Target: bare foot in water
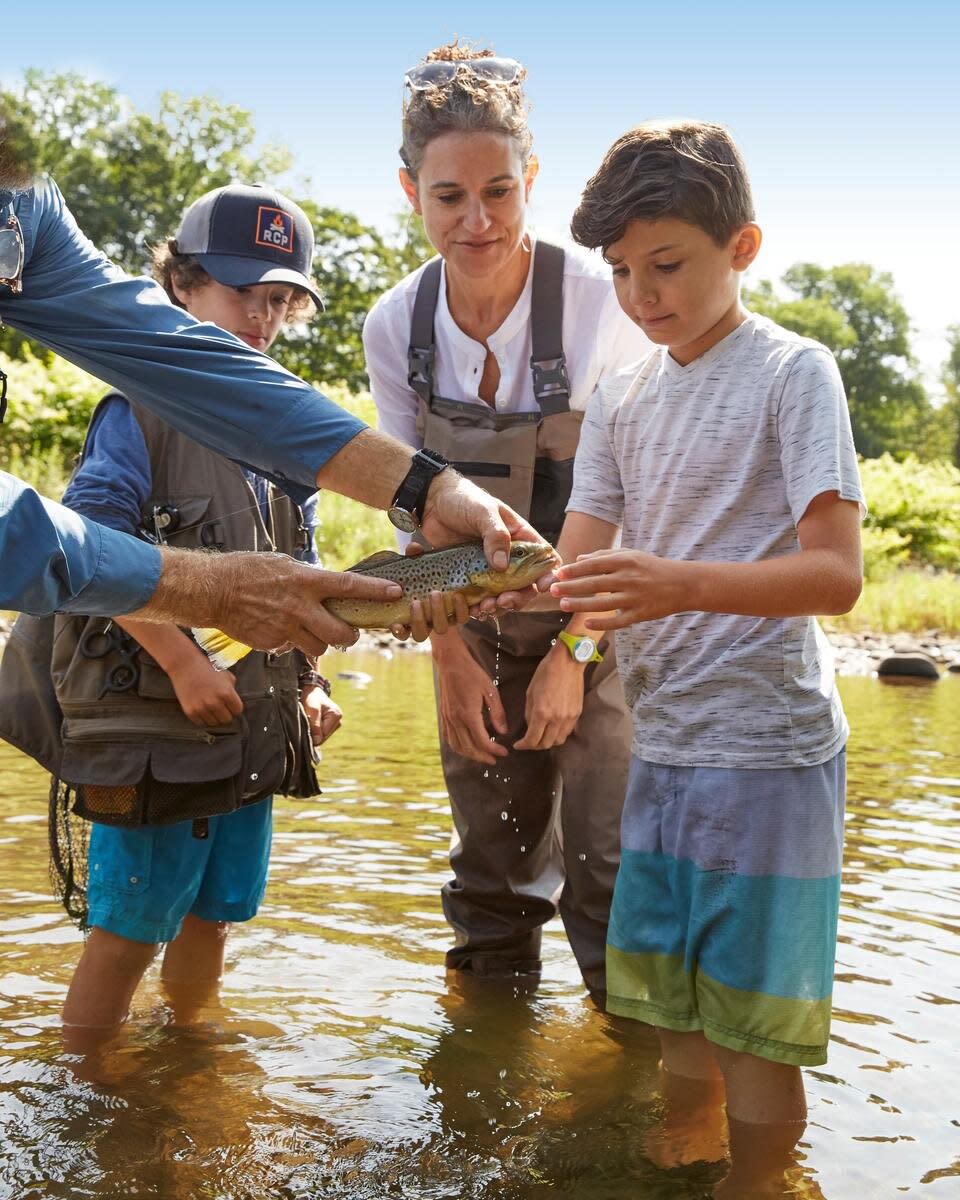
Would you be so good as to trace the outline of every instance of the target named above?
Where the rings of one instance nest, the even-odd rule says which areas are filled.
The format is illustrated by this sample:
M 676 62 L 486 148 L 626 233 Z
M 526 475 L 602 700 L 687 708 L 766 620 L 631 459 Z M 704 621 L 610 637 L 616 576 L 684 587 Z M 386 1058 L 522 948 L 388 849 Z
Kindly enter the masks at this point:
M 645 1152 L 650 1161 L 663 1169 L 671 1169 L 697 1162 L 716 1162 L 727 1158 L 727 1125 L 723 1106 L 724 1092 L 722 1081 L 711 1079 L 689 1079 L 661 1070 L 664 1110 L 662 1118 L 646 1135 Z

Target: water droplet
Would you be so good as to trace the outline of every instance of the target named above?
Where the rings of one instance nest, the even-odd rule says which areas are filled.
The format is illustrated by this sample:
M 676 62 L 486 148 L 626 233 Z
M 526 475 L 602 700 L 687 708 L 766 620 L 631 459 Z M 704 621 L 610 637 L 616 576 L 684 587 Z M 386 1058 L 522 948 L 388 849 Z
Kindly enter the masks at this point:
M 504 822 L 508 819 L 508 815 L 507 811 L 502 811 L 501 814 L 501 818 Z
M 585 853 L 581 853 L 578 855 L 579 861 L 584 862 L 586 861 L 586 855 Z
M 499 1072 L 499 1077 L 501 1080 L 506 1078 L 507 1070 L 502 1068 Z
M 486 778 L 490 777 L 489 776 L 489 770 L 485 769 L 483 773 L 483 777 Z
M 520 851 L 524 853 L 526 852 L 526 848 L 525 844 L 520 846 Z

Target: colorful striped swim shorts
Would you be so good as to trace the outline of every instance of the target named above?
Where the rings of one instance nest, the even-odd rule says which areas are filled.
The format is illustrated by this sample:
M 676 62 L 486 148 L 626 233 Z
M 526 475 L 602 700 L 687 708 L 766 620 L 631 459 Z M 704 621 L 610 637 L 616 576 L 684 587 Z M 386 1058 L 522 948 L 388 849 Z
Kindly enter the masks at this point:
M 662 766 L 633 758 L 622 821 L 622 849 L 609 926 L 607 953 L 608 1011 L 673 1030 L 702 1031 L 711 1042 L 778 1062 L 809 1066 L 827 1061 L 841 870 L 846 757 L 842 751 L 827 763 L 810 767 L 759 770 Z

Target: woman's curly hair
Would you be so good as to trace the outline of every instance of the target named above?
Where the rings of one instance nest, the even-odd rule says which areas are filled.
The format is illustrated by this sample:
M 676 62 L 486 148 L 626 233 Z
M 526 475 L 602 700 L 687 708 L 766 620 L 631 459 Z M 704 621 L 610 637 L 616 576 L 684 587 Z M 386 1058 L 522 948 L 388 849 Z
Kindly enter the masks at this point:
M 532 152 L 532 137 L 527 122 L 528 108 L 522 87 L 526 72 L 522 67 L 516 80 L 509 84 L 485 80 L 466 70 L 459 70 L 452 80 L 422 89 L 409 89 L 404 101 L 400 156 L 410 175 L 416 180 L 428 144 L 436 137 L 452 132 L 469 133 L 488 132 L 506 134 L 515 140 L 524 168 Z M 431 50 L 421 63 L 438 61 L 457 62 L 495 56 L 492 49 L 477 49 L 456 40 Z

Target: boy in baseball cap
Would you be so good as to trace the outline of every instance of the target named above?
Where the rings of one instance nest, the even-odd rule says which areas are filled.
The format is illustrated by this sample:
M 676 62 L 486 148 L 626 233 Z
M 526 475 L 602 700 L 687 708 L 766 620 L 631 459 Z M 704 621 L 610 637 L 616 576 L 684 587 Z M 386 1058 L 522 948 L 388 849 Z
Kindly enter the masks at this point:
M 213 997 L 223 968 L 227 926 L 254 917 L 265 888 L 271 839 L 271 794 L 310 795 L 317 791 L 313 749 L 337 731 L 341 713 L 329 696 L 329 685 L 299 652 L 278 657 L 257 652 L 233 671 L 218 672 L 187 634 L 173 625 L 150 625 L 120 617 L 114 623 L 128 640 L 134 667 L 120 692 L 107 694 L 110 718 L 91 795 L 114 797 L 121 779 L 138 777 L 128 793 L 143 797 L 122 811 L 73 810 L 91 819 L 85 925 L 91 930 L 64 1007 L 65 1038 L 70 1049 L 91 1054 L 124 1019 L 135 988 L 158 947 L 166 943 L 161 974 L 178 1022 L 192 1022 L 200 1005 Z M 66 505 L 122 531 L 196 549 L 281 551 L 314 562 L 315 496 L 299 508 L 264 478 L 204 448 L 116 391 L 103 399 L 93 416 L 80 463 L 63 499 Z M 302 321 L 322 299 L 310 275 L 314 240 L 309 220 L 298 206 L 273 188 L 233 184 L 205 194 L 188 208 L 174 237 L 154 253 L 155 275 L 174 303 L 266 353 L 286 323 Z M 58 699 L 66 712 L 84 686 L 83 674 L 107 669 L 110 662 L 79 654 L 58 681 Z M 78 618 L 58 636 L 84 639 L 96 618 Z M 169 782 L 158 788 L 164 753 L 174 756 Z M 226 768 L 215 760 L 233 742 L 237 751 Z M 149 752 L 140 767 L 131 762 L 131 745 Z
M 301 208 L 281 193 L 265 186 L 234 183 L 206 193 L 187 209 L 175 237 L 160 254 L 172 253 L 179 256 L 192 256 L 203 270 L 218 283 L 233 287 L 269 283 L 288 283 L 306 292 L 319 310 L 324 309 L 320 293 L 309 275 L 314 249 L 314 239 L 311 223 Z

